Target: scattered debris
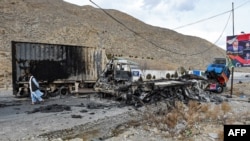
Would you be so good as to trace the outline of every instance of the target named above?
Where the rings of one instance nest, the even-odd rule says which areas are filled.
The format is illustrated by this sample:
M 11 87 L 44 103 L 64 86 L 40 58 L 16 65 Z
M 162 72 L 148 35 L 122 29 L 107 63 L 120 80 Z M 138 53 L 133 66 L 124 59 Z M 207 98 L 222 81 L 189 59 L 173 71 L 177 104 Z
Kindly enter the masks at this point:
M 71 115 L 72 118 L 82 118 L 82 116 L 80 115 Z
M 110 107 L 108 106 L 103 104 L 95 103 L 92 102 L 92 103 L 87 104 L 86 108 L 87 107 L 89 109 L 103 109 L 107 107 Z
M 85 106 L 82 102 L 79 106 L 78 104 L 77 107 L 85 107 Z
M 89 112 L 86 110 L 84 109 L 79 112 L 84 113 Z

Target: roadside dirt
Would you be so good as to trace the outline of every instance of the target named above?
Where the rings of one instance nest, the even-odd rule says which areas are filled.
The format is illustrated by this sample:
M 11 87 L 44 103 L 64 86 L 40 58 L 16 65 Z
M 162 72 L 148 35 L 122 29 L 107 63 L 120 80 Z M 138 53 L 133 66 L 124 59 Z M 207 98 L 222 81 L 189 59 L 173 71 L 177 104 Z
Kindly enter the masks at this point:
M 235 83 L 232 98 L 226 98 L 230 95 L 229 86 L 221 96 L 227 100 L 221 104 L 211 103 L 205 103 L 189 102 L 189 104 L 184 104 L 181 102 L 177 102 L 175 107 L 169 107 L 166 100 L 155 105 L 149 105 L 138 108 L 125 105 L 117 101 L 110 99 L 101 99 L 98 95 L 93 93 L 78 95 L 70 95 L 62 97 L 55 97 L 47 99 L 44 104 L 31 105 L 30 98 L 15 98 L 10 90 L 0 90 L 0 131 L 1 141 L 45 141 L 88 140 L 98 141 L 101 140 L 111 141 L 134 140 L 138 141 L 181 140 L 223 140 L 223 124 L 250 124 L 250 105 L 249 101 L 250 95 L 250 83 Z

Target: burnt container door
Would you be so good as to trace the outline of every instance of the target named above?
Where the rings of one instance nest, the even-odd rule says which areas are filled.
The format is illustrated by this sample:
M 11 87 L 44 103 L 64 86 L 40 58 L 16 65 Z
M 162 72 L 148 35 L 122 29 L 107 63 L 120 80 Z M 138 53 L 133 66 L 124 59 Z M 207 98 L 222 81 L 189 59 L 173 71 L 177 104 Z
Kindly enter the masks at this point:
M 84 63 L 84 56 L 81 51 L 83 48 L 82 46 L 62 45 L 54 44 L 38 43 L 22 42 L 18 42 L 12 41 L 12 70 L 13 90 L 15 95 L 18 87 L 18 82 L 29 82 L 25 76 L 29 72 L 33 74 L 39 81 L 45 81 L 49 83 L 55 81 L 60 81 L 64 82 L 71 81 L 76 81 L 76 79 L 83 79 L 81 76 L 85 74 Z

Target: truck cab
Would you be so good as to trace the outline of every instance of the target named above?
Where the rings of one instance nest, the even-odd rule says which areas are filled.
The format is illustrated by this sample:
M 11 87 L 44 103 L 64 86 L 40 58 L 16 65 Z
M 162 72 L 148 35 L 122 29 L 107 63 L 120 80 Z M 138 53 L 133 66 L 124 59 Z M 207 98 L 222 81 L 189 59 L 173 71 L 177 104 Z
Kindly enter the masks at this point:
M 226 88 L 226 83 L 227 83 L 230 77 L 230 71 L 228 67 L 226 62 L 226 58 L 215 58 L 213 62 L 207 66 L 205 73 L 206 76 L 209 81 L 210 82 L 208 86 L 208 90 L 213 91 L 218 93 L 222 93 L 224 88 L 225 86 Z

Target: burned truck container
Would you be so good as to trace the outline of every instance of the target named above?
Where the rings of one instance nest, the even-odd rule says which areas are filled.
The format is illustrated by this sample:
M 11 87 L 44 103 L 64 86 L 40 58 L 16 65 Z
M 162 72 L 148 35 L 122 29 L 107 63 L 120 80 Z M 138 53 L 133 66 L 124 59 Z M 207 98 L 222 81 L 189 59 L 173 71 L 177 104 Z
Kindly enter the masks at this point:
M 13 93 L 15 95 L 29 95 L 28 82 L 28 72 L 35 76 L 41 86 L 43 91 L 47 94 L 64 94 L 71 93 L 79 89 L 77 88 L 80 87 L 89 86 L 93 85 L 106 65 L 107 60 L 105 50 L 100 48 L 81 46 L 67 45 L 42 43 L 24 42 L 12 41 L 12 71 Z

